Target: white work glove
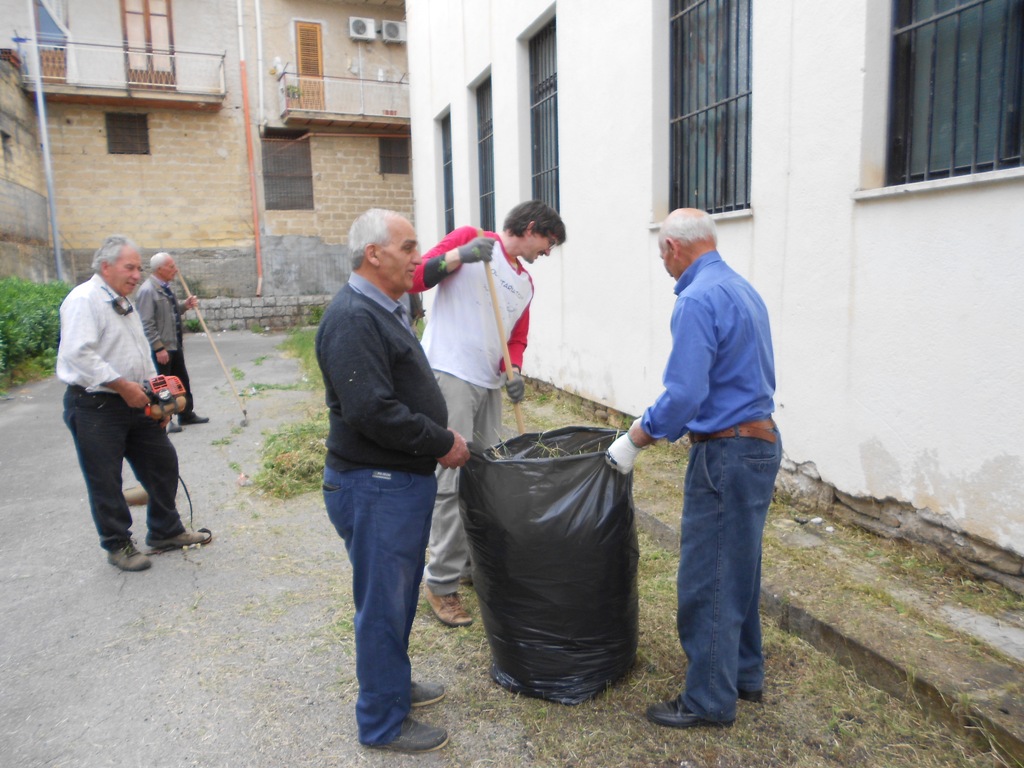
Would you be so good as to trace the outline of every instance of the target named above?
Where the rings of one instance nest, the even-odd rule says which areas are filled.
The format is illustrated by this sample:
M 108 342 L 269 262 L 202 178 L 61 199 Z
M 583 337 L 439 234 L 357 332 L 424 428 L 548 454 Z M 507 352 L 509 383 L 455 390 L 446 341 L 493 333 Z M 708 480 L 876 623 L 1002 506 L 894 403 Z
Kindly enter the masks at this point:
M 642 448 L 635 446 L 627 431 L 616 439 L 605 453 L 605 460 L 609 465 L 622 474 L 628 474 L 632 471 L 636 459 Z
M 514 371 L 511 378 L 508 373 L 503 371 L 501 375 L 501 384 L 505 388 L 511 402 L 514 404 L 521 402 L 525 395 L 525 382 L 521 375 L 516 375 Z

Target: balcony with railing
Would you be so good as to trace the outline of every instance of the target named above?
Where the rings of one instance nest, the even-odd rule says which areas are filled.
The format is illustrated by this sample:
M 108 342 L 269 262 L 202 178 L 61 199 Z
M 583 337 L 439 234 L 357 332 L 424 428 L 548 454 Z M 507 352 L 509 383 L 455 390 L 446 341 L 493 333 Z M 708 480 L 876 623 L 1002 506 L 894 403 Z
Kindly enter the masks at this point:
M 39 44 L 40 72 L 43 90 L 49 100 L 120 104 L 125 103 L 212 110 L 220 109 L 226 92 L 224 62 L 224 54 L 131 49 L 126 46 L 79 43 L 67 41 L 59 44 Z M 36 77 L 29 43 L 19 45 L 24 86 L 35 91 Z
M 319 126 L 361 131 L 383 131 L 408 134 L 410 119 L 409 86 L 404 82 L 392 82 L 352 78 L 299 76 L 293 73 L 285 73 L 278 79 L 281 120 L 288 126 Z

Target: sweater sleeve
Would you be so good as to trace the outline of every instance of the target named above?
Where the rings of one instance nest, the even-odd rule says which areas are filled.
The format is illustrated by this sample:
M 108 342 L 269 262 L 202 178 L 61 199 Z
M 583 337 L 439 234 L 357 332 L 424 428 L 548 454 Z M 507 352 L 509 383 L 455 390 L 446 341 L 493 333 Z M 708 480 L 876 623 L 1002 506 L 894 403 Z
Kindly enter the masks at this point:
M 155 295 L 149 280 L 147 280 L 138 288 L 135 301 L 147 340 L 154 352 L 165 348 L 160 337 L 156 321 L 156 308 Z
M 444 276 L 437 276 L 436 261 L 432 265 L 428 263 L 469 242 L 478 236 L 479 229 L 467 225 L 456 229 L 449 233 L 438 243 L 423 255 L 421 264 L 417 265 L 414 275 L 414 282 L 410 293 L 417 293 L 425 291 L 435 286 Z M 498 235 L 492 232 L 484 232 L 486 236 L 498 239 Z

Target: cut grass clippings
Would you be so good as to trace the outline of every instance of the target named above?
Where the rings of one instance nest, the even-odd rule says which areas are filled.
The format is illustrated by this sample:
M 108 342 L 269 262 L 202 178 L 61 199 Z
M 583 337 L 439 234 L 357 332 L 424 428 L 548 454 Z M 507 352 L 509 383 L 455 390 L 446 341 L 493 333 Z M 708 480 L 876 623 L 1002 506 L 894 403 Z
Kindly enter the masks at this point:
M 416 676 L 444 681 L 450 694 L 427 720 L 448 727 L 453 740 L 438 758 L 453 766 L 604 766 L 714 768 L 797 768 L 883 766 L 890 768 L 976 768 L 1007 765 L 1000 757 L 927 717 L 921 710 L 861 682 L 854 673 L 794 636 L 765 621 L 766 688 L 764 705 L 740 702 L 735 725 L 729 729 L 670 730 L 647 723 L 644 714 L 648 705 L 678 695 L 685 676 L 685 659 L 678 644 L 675 621 L 677 556 L 642 533 L 638 580 L 640 615 L 637 660 L 630 673 L 596 698 L 573 707 L 512 694 L 491 681 L 489 639 L 472 588 L 462 589 L 465 605 L 478 620 L 466 628 L 450 629 L 435 621 L 425 601 L 421 601 L 409 647 Z M 311 413 L 308 421 L 285 428 L 266 442 L 263 467 L 255 480 L 259 488 L 280 498 L 319 490 L 328 422 L 322 409 Z M 686 452 L 674 446 L 655 446 L 638 463 L 634 489 L 637 506 L 671 526 L 678 526 Z M 529 431 L 545 431 L 567 425 L 598 426 L 573 399 L 531 391 L 522 407 Z M 821 568 L 823 588 L 834 587 L 828 549 L 792 550 L 770 533 L 766 534 L 765 557 L 784 568 L 789 557 L 810 558 L 812 566 Z M 338 643 L 351 650 L 352 607 L 350 585 L 340 584 L 330 633 Z M 303 330 L 289 336 L 288 350 L 304 360 L 310 381 L 321 381 L 312 352 L 313 330 Z M 871 540 L 879 558 L 896 567 L 932 573 L 932 565 L 915 561 L 883 541 Z M 769 520 L 789 521 L 800 512 L 781 499 L 774 506 Z M 839 588 L 842 598 L 871 602 L 875 595 Z M 354 695 L 355 683 L 348 671 L 338 685 Z M 515 423 L 507 406 L 505 423 Z M 487 750 L 489 740 L 499 747 Z

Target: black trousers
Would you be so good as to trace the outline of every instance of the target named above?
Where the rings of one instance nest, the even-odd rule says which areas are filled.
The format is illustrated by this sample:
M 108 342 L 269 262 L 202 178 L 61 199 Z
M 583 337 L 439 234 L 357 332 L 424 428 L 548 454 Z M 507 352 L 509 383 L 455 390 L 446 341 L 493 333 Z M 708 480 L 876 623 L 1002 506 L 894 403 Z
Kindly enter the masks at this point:
M 187 416 L 193 413 L 194 407 L 193 398 L 188 373 L 185 362 L 183 346 L 179 341 L 179 349 L 174 351 L 168 349 L 169 359 L 166 364 L 157 363 L 154 354 L 154 362 L 159 373 L 165 376 L 176 376 L 181 382 L 186 391 L 186 405 L 181 415 Z
M 118 550 L 131 538 L 132 516 L 122 491 L 122 464 L 126 459 L 149 497 L 147 509 L 148 541 L 172 538 L 185 530 L 175 505 L 178 476 L 178 461 L 176 452 L 160 423 L 145 415 L 144 410 L 130 408 L 119 395 L 108 393 L 87 393 L 79 387 L 68 387 L 64 399 L 64 420 L 73 436 L 80 465 L 87 488 L 93 520 L 104 550 Z

